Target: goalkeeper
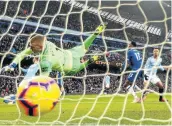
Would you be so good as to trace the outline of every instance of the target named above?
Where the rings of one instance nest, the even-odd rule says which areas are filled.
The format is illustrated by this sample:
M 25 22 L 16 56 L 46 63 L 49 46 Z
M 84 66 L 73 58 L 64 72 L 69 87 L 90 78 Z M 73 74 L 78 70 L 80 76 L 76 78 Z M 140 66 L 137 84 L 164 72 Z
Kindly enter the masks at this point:
M 80 71 L 89 65 L 91 62 L 93 59 L 93 61 L 98 60 L 98 56 L 94 56 L 93 55 L 92 60 L 88 60 L 86 62 L 82 63 L 80 62 L 80 58 L 82 58 L 88 50 L 91 45 L 96 37 L 103 32 L 106 26 L 105 25 L 102 25 L 98 26 L 95 32 L 85 40 L 83 44 L 80 46 L 75 47 L 67 50 L 59 48 L 54 44 L 51 42 L 47 41 L 46 37 L 38 34 L 32 37 L 29 41 L 30 47 L 26 49 L 18 54 L 16 56 L 13 61 L 10 65 L 5 67 L 5 71 L 12 71 L 24 58 L 25 57 L 31 54 L 37 55 L 38 54 L 39 54 L 40 64 L 39 62 L 40 67 L 41 75 L 49 76 L 49 75 L 52 70 L 56 70 L 60 72 L 64 75 L 73 75 Z

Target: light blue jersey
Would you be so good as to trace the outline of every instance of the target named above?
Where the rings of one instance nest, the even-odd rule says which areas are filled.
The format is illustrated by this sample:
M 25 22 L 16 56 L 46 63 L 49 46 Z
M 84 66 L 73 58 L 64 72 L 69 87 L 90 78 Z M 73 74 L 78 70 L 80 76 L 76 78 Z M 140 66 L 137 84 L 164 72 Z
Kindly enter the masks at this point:
M 27 69 L 25 69 L 21 68 L 21 69 L 25 74 L 24 80 L 29 79 L 30 79 L 35 76 L 37 72 L 39 69 L 39 65 L 38 64 L 34 64 L 32 65 Z
M 152 57 L 149 57 L 145 65 L 145 70 L 146 68 L 145 73 L 145 74 L 149 76 L 152 75 L 150 76 L 156 75 L 158 69 L 162 69 L 160 70 L 164 71 L 164 68 L 161 66 L 162 58 L 155 59 L 152 55 Z

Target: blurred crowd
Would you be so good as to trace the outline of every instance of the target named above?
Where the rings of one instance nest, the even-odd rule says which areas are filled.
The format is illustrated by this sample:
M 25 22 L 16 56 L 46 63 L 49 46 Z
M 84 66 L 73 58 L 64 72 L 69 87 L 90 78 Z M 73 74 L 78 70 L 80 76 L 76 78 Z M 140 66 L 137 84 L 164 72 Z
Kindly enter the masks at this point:
M 79 31 L 83 30 L 85 32 L 89 32 L 94 31 L 97 26 L 103 22 L 108 22 L 107 29 L 114 29 L 110 31 L 106 31 L 104 35 L 108 37 L 112 37 L 114 38 L 126 40 L 127 38 L 130 40 L 145 44 L 147 40 L 151 43 L 149 44 L 159 43 L 165 40 L 163 36 L 159 36 L 151 34 L 149 34 L 146 37 L 146 33 L 142 31 L 136 30 L 132 28 L 125 28 L 125 30 L 127 37 L 124 34 L 123 25 L 119 23 L 115 23 L 114 21 L 107 20 L 106 18 L 90 13 L 86 10 L 83 11 L 82 9 L 76 8 L 67 4 L 62 3 L 62 4 L 58 1 L 39 1 L 35 2 L 31 1 L 21 1 L 23 2 L 17 1 L 10 1 L 8 2 L 4 1 L 0 1 L 0 14 L 3 14 L 10 17 L 14 17 L 17 18 L 34 22 L 49 25 L 56 26 L 61 28 L 65 28 Z M 8 5 L 5 12 L 5 8 L 6 4 Z M 30 29 L 32 29 L 34 32 L 35 28 L 34 27 Z M 18 26 L 19 30 L 20 29 L 22 28 Z M 45 34 L 47 31 L 44 30 Z M 81 29 L 82 27 L 83 25 L 83 29 Z
M 110 31 L 105 31 L 104 35 L 108 37 L 125 40 L 135 41 L 145 45 L 148 40 L 148 44 L 152 44 L 164 42 L 165 40 L 163 36 L 158 36 L 151 34 L 147 36 L 145 32 L 130 28 L 126 28 L 125 30 L 127 37 L 124 34 L 124 30 L 122 30 L 123 25 L 108 20 L 102 17 L 89 13 L 87 10 L 83 11 L 77 8 L 71 8 L 71 6 L 64 4 L 60 7 L 60 1 L 52 1 L 48 2 L 40 1 L 36 2 L 30 1 L 24 1 L 20 3 L 19 1 L 9 1 L 11 2 L 0 1 L 0 15 L 5 15 L 21 19 L 48 25 L 56 26 L 61 28 L 65 28 L 79 31 L 83 30 L 85 32 L 93 32 L 99 24 L 101 24 L 100 17 L 103 22 L 108 22 L 107 29 L 114 29 Z M 0 22 L 0 58 L 2 66 L 9 64 L 13 59 L 16 53 L 18 53 L 27 47 L 27 43 L 29 34 L 34 32 L 42 34 L 46 34 L 48 30 L 47 29 L 31 27 L 26 25 L 24 26 L 20 24 L 8 22 L 1 19 Z M 87 69 L 80 72 L 75 76 L 80 77 L 80 79 L 63 77 L 65 91 L 69 94 L 94 93 L 99 94 L 104 88 L 103 80 L 106 73 L 108 69 L 107 64 L 91 64 Z M 100 54 L 102 55 L 100 60 L 105 61 L 106 58 L 110 62 L 114 61 L 115 64 L 123 63 L 125 61 L 126 57 L 125 58 L 126 51 L 120 51 L 121 49 L 125 49 L 128 45 L 125 43 L 121 43 L 117 41 L 104 40 L 96 38 L 94 42 L 89 51 L 84 58 L 88 58 L 94 54 Z M 14 70 L 16 71 L 10 73 L 4 72 L 0 78 L 0 95 L 3 96 L 16 92 L 16 87 L 20 82 L 23 78 L 24 74 L 18 69 Z M 54 43 L 59 47 L 66 49 L 68 49 L 76 46 L 82 44 L 82 40 L 86 40 L 86 36 L 79 36 L 70 34 L 63 34 L 63 37 L 60 31 L 56 36 L 52 35 L 47 36 L 50 41 Z M 118 64 L 114 67 L 110 67 L 109 72 L 114 75 L 110 75 L 111 79 L 111 84 L 110 89 L 106 90 L 106 92 L 111 93 L 115 93 L 118 91 L 122 92 L 120 89 L 127 77 L 127 73 L 122 76 L 122 83 L 117 79 L 118 76 L 113 74 L 118 74 L 120 73 Z M 171 64 L 171 51 L 163 48 L 162 51 L 163 65 L 167 65 Z M 22 67 L 26 68 L 33 63 L 32 62 L 31 57 L 26 57 L 22 63 Z M 167 81 L 168 92 L 171 92 L 171 79 L 169 73 L 168 75 Z M 161 79 L 165 83 L 167 77 L 166 73 L 159 72 L 158 74 Z M 152 50 L 148 48 L 145 52 L 145 60 L 153 54 L 150 53 Z M 141 88 L 143 87 L 142 80 L 139 80 L 135 83 Z M 107 57 L 104 52 L 110 51 L 115 50 L 111 55 Z M 50 76 L 55 77 L 56 72 L 52 72 Z M 7 10 L 5 12 L 5 6 L 8 2 Z M 50 31 L 50 33 L 57 33 L 54 31 Z M 155 87 L 151 87 L 152 89 L 157 88 Z M 169 46 L 167 43 L 165 46 Z M 83 26 L 83 29 L 80 27 Z

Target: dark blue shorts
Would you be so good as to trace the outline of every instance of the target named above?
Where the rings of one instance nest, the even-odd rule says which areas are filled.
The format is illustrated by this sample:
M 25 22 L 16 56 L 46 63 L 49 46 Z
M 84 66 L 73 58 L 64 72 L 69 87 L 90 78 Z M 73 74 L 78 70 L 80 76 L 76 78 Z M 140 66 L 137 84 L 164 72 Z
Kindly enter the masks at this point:
M 128 79 L 131 83 L 132 82 L 135 80 L 135 76 L 137 80 L 138 79 L 140 78 L 143 79 L 143 71 L 139 71 L 138 75 L 137 72 L 133 72 L 129 74 Z M 137 74 L 137 78 L 136 76 Z

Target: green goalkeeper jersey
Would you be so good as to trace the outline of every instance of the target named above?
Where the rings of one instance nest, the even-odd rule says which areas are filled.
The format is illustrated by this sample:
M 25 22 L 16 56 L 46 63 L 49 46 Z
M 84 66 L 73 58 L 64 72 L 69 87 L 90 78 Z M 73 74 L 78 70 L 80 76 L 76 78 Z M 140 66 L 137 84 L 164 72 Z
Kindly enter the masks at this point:
M 72 70 L 73 64 L 72 52 L 70 50 L 66 50 L 59 48 L 54 44 L 51 42 L 47 41 L 45 47 L 45 48 L 40 55 L 40 66 L 41 74 L 45 75 L 49 75 L 49 73 L 53 70 L 58 70 L 58 71 L 63 73 L 67 73 Z M 33 53 L 33 51 L 29 48 L 26 49 L 17 55 L 13 62 L 17 64 L 27 56 Z

